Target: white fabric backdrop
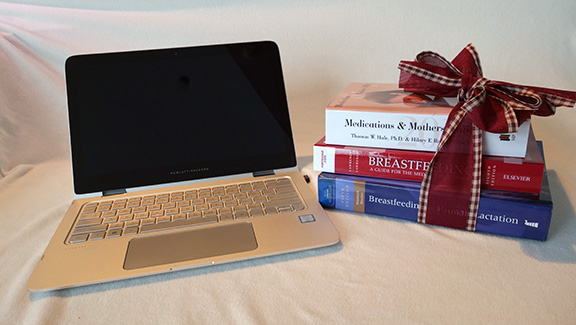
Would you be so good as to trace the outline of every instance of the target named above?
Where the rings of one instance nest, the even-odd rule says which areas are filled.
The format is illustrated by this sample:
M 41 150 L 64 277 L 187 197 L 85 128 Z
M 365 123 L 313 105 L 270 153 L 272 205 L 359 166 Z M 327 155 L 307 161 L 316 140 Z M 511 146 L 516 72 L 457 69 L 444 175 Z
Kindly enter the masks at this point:
M 70 169 L 66 103 L 63 71 L 65 59 L 71 54 L 271 39 L 280 45 L 300 165 L 311 176 L 312 146 L 324 133 L 324 106 L 349 82 L 397 82 L 397 61 L 414 58 L 421 50 L 434 50 L 451 59 L 468 43 L 475 43 L 487 78 L 538 86 L 576 90 L 576 2 L 571 0 L 541 1 L 389 1 L 367 0 L 363 1 L 321 0 L 272 2 L 259 0 L 142 2 L 101 0 L 97 1 L 42 1 L 0 2 L 0 261 L 0 323 L 104 323 L 126 321 L 132 323 L 313 323 L 576 323 L 576 285 L 576 179 L 573 171 L 576 111 L 561 109 L 555 117 L 533 119 L 536 136 L 544 142 L 555 205 L 549 241 L 543 243 L 432 227 L 391 219 L 328 211 L 341 234 L 342 244 L 324 249 L 190 271 L 43 294 L 29 294 L 24 286 L 73 196 Z

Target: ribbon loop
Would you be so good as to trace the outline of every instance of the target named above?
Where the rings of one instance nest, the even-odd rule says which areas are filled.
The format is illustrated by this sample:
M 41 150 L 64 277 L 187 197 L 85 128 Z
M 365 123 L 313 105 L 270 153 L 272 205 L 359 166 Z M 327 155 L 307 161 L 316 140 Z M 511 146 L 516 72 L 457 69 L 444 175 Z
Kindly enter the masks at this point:
M 543 116 L 552 116 L 559 106 L 573 107 L 576 103 L 576 92 L 518 85 L 486 79 L 483 75 L 478 54 L 474 46 L 470 43 L 450 62 L 439 54 L 429 51 L 419 53 L 414 61 L 401 61 L 398 66 L 400 70 L 399 87 L 406 91 L 434 96 L 457 97 L 458 102 L 449 115 L 436 152 L 425 174 L 421 189 L 418 219 L 420 222 L 462 229 L 475 230 L 481 181 L 482 132 L 504 133 L 517 132 L 520 125 L 532 115 Z M 460 173 L 451 173 L 450 170 L 458 170 Z

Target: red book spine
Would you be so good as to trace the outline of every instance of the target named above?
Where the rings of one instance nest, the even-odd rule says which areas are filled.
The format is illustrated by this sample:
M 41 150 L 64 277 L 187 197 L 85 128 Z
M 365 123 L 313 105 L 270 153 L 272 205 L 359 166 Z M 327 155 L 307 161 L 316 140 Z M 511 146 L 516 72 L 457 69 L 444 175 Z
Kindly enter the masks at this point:
M 346 146 L 332 145 L 326 145 L 323 138 L 314 145 L 314 170 L 344 174 L 403 180 L 421 181 L 434 153 L 430 152 Z M 484 156 L 482 167 L 482 188 L 492 189 L 536 194 L 540 193 L 545 164 L 542 155 L 538 149 L 536 142 L 532 134 L 529 140 L 526 158 L 512 158 L 492 156 Z M 442 168 L 450 168 L 453 166 L 446 166 Z

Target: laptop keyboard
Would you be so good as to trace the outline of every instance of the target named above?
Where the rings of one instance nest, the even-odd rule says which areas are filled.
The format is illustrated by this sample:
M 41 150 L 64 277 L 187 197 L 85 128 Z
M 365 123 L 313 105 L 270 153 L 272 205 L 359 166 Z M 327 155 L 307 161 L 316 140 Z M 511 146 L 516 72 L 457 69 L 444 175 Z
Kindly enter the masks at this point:
M 260 181 L 247 182 L 223 186 L 219 186 L 149 195 L 86 203 L 83 207 L 66 241 L 71 244 L 150 233 L 170 229 L 183 228 L 215 223 L 222 223 L 261 217 L 295 211 L 304 210 L 304 205 L 289 178 L 277 178 Z

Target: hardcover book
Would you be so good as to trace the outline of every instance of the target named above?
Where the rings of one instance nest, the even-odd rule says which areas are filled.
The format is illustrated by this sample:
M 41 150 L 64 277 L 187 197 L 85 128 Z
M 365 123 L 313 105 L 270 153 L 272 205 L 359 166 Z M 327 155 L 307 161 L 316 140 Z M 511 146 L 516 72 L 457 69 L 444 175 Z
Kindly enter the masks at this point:
M 435 152 L 437 147 L 449 113 L 456 102 L 455 98 L 432 97 L 413 93 L 407 93 L 397 88 L 396 84 L 368 83 L 350 83 L 326 108 L 326 143 L 332 144 Z M 519 157 L 525 157 L 530 125 L 529 119 L 521 125 L 518 132 L 507 134 L 499 134 L 483 132 L 483 153 L 487 155 Z
M 425 172 L 435 153 L 431 152 L 376 148 L 333 145 L 326 144 L 324 137 L 314 145 L 314 170 L 316 171 L 405 180 L 422 181 Z M 536 142 L 533 132 L 531 130 L 529 137 L 525 158 L 520 158 L 483 155 L 482 172 L 482 188 L 530 193 L 536 195 L 540 193 L 544 168 L 544 160 Z M 458 169 L 452 167 L 453 173 L 458 173 Z
M 418 182 L 339 174 L 322 172 L 318 177 L 318 184 L 319 202 L 325 207 L 408 220 L 417 222 L 420 186 Z M 537 199 L 527 197 L 522 193 L 491 190 L 482 190 L 479 205 L 476 231 L 486 233 L 545 241 L 547 237 L 550 223 L 553 205 L 546 172 L 544 172 L 540 195 Z M 460 216 L 464 211 L 454 211 L 448 204 L 443 211 L 448 216 Z

